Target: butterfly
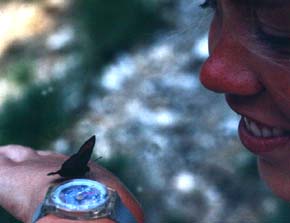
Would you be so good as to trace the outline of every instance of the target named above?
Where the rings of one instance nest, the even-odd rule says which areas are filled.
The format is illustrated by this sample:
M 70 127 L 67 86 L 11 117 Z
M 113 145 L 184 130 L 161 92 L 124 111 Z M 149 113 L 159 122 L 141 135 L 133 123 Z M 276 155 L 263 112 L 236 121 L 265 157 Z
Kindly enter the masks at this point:
M 90 171 L 90 169 L 87 165 L 90 159 L 95 143 L 95 136 L 92 136 L 81 146 L 78 152 L 74 154 L 70 157 L 64 162 L 59 170 L 55 172 L 51 172 L 47 174 L 48 176 L 58 174 L 62 177 L 71 178 L 84 176 L 86 173 Z M 101 158 L 100 156 L 98 159 Z

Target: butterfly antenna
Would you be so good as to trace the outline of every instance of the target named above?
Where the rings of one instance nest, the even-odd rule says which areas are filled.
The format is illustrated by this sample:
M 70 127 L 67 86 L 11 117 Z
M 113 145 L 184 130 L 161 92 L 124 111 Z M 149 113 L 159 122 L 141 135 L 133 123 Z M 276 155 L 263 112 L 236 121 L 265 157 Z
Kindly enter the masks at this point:
M 103 158 L 101 155 L 100 157 L 99 157 L 93 161 L 96 161 Z

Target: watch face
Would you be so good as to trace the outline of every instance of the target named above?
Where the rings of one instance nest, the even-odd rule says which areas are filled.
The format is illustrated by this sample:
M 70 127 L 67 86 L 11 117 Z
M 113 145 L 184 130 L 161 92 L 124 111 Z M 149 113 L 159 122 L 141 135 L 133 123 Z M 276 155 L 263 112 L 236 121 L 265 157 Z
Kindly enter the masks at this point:
M 51 191 L 51 200 L 57 208 L 66 210 L 67 211 L 89 211 L 93 209 L 103 208 L 109 198 L 108 190 L 107 190 L 106 186 L 96 181 L 85 179 L 73 179 L 75 180 L 67 181 L 64 183 L 59 185 Z

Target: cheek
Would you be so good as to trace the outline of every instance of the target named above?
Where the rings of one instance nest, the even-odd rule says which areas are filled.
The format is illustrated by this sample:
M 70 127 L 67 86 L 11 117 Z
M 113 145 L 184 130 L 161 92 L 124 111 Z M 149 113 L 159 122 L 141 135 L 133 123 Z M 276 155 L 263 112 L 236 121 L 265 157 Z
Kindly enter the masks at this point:
M 272 92 L 272 97 L 274 98 L 283 114 L 287 117 L 288 120 L 290 120 L 290 90 L 289 88 L 290 84 L 290 80 L 287 81 L 285 78 L 283 82 L 281 78 L 280 83 L 275 83 L 277 84 L 273 87 L 274 89 Z
M 274 65 L 269 62 L 268 61 L 269 66 L 265 66 L 266 62 L 264 60 L 264 69 L 261 64 L 261 69 L 259 69 L 260 76 L 261 80 L 265 86 L 265 87 L 272 97 L 274 99 L 275 103 L 281 112 L 290 120 L 290 71 L 289 73 L 290 67 L 288 66 L 283 67 L 276 65 Z

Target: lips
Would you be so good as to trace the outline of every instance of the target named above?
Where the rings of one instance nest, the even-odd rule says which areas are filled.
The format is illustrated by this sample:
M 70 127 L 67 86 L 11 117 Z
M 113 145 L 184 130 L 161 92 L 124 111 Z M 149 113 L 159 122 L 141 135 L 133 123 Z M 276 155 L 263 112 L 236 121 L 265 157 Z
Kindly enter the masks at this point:
M 256 154 L 260 154 L 273 151 L 280 148 L 284 148 L 286 144 L 290 144 L 290 132 L 281 128 L 277 127 L 271 127 L 258 122 L 251 119 L 247 117 L 242 117 L 239 126 L 239 135 L 241 140 L 245 147 L 249 149 L 252 152 Z
M 247 130 L 253 135 L 257 137 L 269 138 L 274 137 L 285 136 L 290 135 L 289 131 L 285 130 L 281 128 L 275 127 L 270 127 L 255 121 L 250 119 L 246 117 L 243 117 L 246 127 Z

